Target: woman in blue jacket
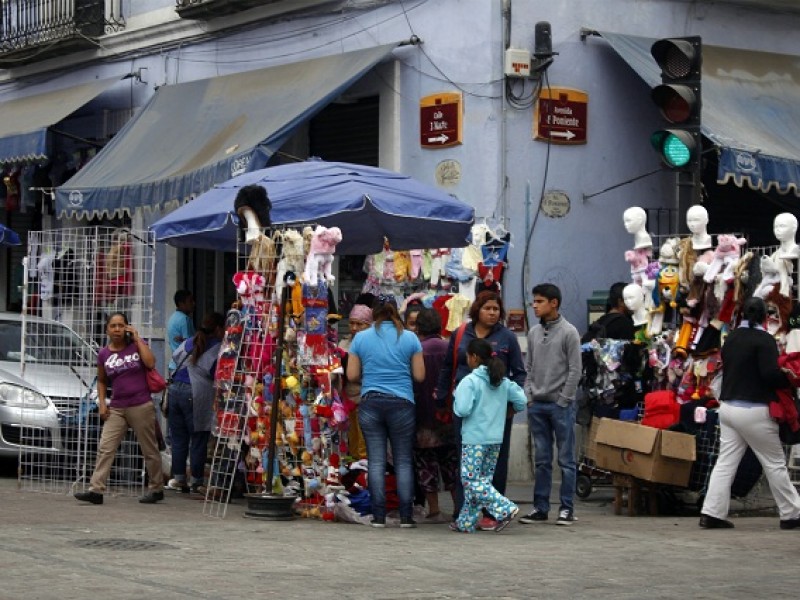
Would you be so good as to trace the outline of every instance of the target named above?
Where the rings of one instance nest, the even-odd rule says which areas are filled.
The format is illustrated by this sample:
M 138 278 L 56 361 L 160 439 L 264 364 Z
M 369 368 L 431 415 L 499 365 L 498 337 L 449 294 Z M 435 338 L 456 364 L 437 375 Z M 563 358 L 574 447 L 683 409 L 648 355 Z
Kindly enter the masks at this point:
M 520 386 L 524 385 L 526 372 L 522 354 L 516 334 L 503 325 L 505 314 L 501 298 L 498 293 L 486 290 L 479 293 L 469 310 L 470 321 L 464 324 L 457 350 L 455 346 L 458 330 L 451 335 L 446 356 L 440 374 L 436 390 L 437 401 L 443 403 L 451 391 L 451 383 L 457 385 L 470 371 L 467 361 L 467 347 L 472 339 L 483 339 L 489 342 L 495 355 L 504 364 L 506 376 Z M 509 411 L 504 425 L 503 438 L 493 481 L 494 487 L 502 494 L 506 489 L 513 411 Z M 464 499 L 463 490 L 460 486 L 456 486 L 456 500 L 453 517 L 455 519 L 459 512 Z M 454 423 L 455 444 L 460 445 L 460 418 L 456 415 Z M 489 518 L 485 518 L 480 524 L 481 529 L 493 529 L 496 524 Z M 453 360 L 455 354 L 458 359 Z

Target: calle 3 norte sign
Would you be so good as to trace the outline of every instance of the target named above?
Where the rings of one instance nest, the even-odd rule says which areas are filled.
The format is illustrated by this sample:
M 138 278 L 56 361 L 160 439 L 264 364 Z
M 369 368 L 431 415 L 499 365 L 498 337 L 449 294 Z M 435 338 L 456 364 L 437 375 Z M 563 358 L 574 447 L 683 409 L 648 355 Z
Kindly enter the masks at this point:
M 537 140 L 544 141 L 555 144 L 585 144 L 587 139 L 588 93 L 579 90 L 568 88 L 553 88 L 543 89 L 535 106 L 533 138 Z

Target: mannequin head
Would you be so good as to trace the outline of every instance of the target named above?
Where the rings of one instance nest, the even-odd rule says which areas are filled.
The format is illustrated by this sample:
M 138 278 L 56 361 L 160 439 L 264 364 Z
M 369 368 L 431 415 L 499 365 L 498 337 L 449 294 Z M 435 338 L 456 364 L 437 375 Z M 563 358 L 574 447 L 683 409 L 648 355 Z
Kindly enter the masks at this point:
M 705 234 L 709 219 L 707 211 L 702 205 L 693 205 L 687 210 L 686 219 L 687 227 L 692 234 Z
M 623 290 L 623 300 L 626 307 L 632 314 L 634 325 L 638 327 L 647 323 L 647 316 L 648 312 L 644 305 L 645 301 L 645 293 L 642 287 L 637 284 L 628 284 Z
M 707 210 L 702 205 L 693 205 L 687 210 L 686 217 L 687 226 L 692 235 L 692 246 L 694 250 L 705 250 L 712 247 L 712 240 L 706 229 L 709 219 Z
M 634 234 L 644 231 L 646 222 L 646 212 L 640 207 L 630 207 L 623 212 L 623 220 L 627 233 Z
M 633 312 L 643 307 L 644 303 L 644 292 L 642 287 L 637 284 L 627 284 L 623 290 L 623 300 L 626 307 Z
M 794 242 L 798 226 L 798 220 L 792 213 L 781 213 L 775 217 L 773 229 L 775 238 L 781 242 Z

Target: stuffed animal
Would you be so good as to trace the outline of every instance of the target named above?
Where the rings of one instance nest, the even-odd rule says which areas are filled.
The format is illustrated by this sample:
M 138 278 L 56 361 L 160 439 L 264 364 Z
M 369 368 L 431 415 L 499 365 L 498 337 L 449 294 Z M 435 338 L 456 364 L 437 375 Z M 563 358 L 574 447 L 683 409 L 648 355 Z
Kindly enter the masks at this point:
M 239 271 L 234 274 L 232 280 L 239 298 L 243 306 L 248 306 L 262 308 L 265 301 L 265 294 L 266 278 L 261 274 L 255 271 Z
M 633 283 L 642 285 L 643 281 L 643 274 L 649 264 L 652 251 L 650 247 L 627 250 L 624 254 L 625 261 L 630 264 L 631 279 Z
M 714 251 L 712 260 L 705 272 L 703 278 L 706 283 L 712 283 L 720 273 L 723 280 L 727 282 L 732 282 L 734 278 L 734 270 L 741 253 L 741 247 L 748 241 L 744 238 L 738 238 L 734 235 L 726 234 L 720 234 L 717 239 L 717 246 Z
M 332 283 L 335 279 L 331 272 L 333 257 L 336 246 L 342 239 L 341 230 L 337 227 L 328 228 L 321 226 L 317 226 L 312 237 L 309 252 L 304 271 L 305 281 L 312 286 L 316 286 L 318 282 L 318 277 L 321 272 L 325 281 Z
M 304 258 L 303 237 L 299 232 L 293 229 L 288 229 L 282 233 L 282 250 L 281 257 L 277 265 L 276 286 L 277 298 L 282 298 L 282 291 L 287 282 L 286 276 L 288 272 L 297 273 L 302 271 L 304 264 Z
M 239 219 L 239 226 L 245 233 L 245 242 L 251 245 L 261 234 L 261 230 L 272 225 L 270 216 L 271 204 L 265 188 L 259 185 L 254 184 L 242 187 L 238 191 L 234 203 L 234 209 Z
M 780 284 L 781 280 L 781 273 L 777 261 L 768 256 L 761 256 L 760 267 L 762 277 L 761 281 L 752 295 L 765 299 L 776 286 Z

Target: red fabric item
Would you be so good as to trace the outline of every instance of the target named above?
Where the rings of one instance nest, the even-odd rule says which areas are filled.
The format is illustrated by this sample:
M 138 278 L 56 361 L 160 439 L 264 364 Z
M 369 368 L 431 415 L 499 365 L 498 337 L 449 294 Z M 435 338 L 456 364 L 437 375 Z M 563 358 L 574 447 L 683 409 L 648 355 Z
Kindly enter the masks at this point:
M 447 294 L 437 297 L 432 304 L 432 308 L 439 314 L 443 324 L 442 331 L 442 335 L 445 337 L 450 337 L 451 332 L 445 329 L 445 325 L 449 319 L 449 309 L 444 305 L 453 295 Z
M 778 401 L 773 401 L 769 403 L 770 416 L 779 423 L 787 423 L 792 432 L 797 432 L 800 428 L 800 420 L 794 399 L 795 389 L 789 388 L 784 388 L 776 391 L 778 397 Z M 792 385 L 796 388 L 800 385 L 800 352 L 785 354 L 781 354 L 778 359 L 779 366 L 786 375 Z
M 679 422 L 680 416 L 680 407 L 677 401 L 675 392 L 671 390 L 662 390 L 647 393 L 644 397 L 644 416 L 641 423 L 643 425 L 661 429 L 665 429 Z

